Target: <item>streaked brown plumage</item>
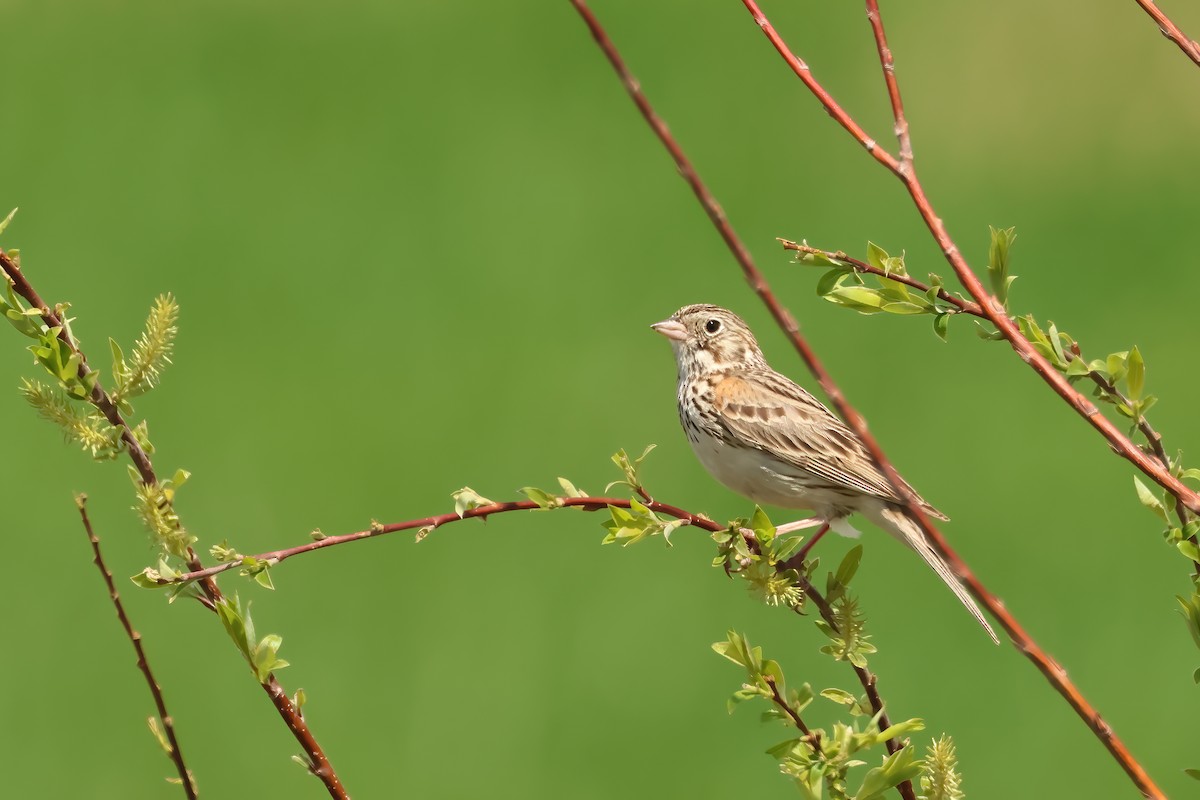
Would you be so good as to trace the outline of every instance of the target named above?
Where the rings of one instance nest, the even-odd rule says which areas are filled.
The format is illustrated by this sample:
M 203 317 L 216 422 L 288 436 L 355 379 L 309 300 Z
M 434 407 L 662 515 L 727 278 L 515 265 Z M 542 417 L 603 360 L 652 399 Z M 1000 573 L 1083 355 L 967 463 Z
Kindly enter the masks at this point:
M 918 552 L 993 638 L 997 638 L 973 600 L 918 527 L 902 510 L 902 500 L 877 468 L 860 438 L 809 392 L 769 367 L 749 327 L 731 311 L 712 305 L 690 305 L 652 327 L 671 341 L 678 367 L 678 409 L 682 426 L 699 460 L 719 482 L 759 503 L 810 510 L 843 535 L 858 536 L 845 518 L 858 512 Z M 924 513 L 945 521 L 947 517 L 922 499 Z

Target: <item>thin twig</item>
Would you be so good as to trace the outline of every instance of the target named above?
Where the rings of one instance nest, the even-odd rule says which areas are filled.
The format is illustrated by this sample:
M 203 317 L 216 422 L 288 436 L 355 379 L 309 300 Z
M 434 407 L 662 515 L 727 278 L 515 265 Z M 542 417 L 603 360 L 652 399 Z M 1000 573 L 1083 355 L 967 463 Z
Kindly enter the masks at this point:
M 1200 506 L 1200 497 L 1122 434 L 1088 399 L 1074 389 L 1020 332 L 1001 304 L 984 289 L 983 285 L 960 254 L 931 205 L 913 169 L 900 170 L 898 162 L 889 156 L 886 160 L 873 152 L 905 185 L 924 220 L 965 289 L 978 302 L 985 317 L 995 325 L 1023 359 L 1070 404 L 1106 437 L 1115 450 L 1194 510 Z M 1070 704 L 1147 798 L 1164 796 L 1114 732 L 1068 678 L 1065 671 L 1033 641 L 996 596 L 986 589 L 921 511 L 911 490 L 907 487 L 885 457 L 856 410 L 833 398 L 846 421 L 859 435 L 884 474 L 905 501 L 906 512 L 919 524 L 931 543 L 976 599 L 988 609 L 1023 652 Z M 742 1 L 789 67 L 799 63 L 754 0 Z M 888 63 L 883 23 L 874 0 L 867 0 L 872 26 L 877 26 L 876 35 L 881 61 Z M 832 114 L 827 95 L 806 68 L 801 79 Z M 903 111 L 898 91 L 892 97 L 894 114 L 902 119 Z M 855 131 L 844 125 L 853 136 Z
M 895 123 L 894 132 L 898 140 L 899 163 L 897 169 L 904 174 L 912 171 L 913 154 L 908 124 L 904 112 L 891 49 L 887 44 L 877 0 L 866 0 L 867 15 L 871 25 L 880 57 L 883 75 L 887 89 Z
M 788 717 L 796 728 L 801 731 L 811 744 L 815 738 L 811 731 L 801 717 L 786 701 L 779 691 L 774 678 L 769 675 L 763 675 L 764 679 L 771 689 L 772 695 L 772 700 Z
M 778 238 L 784 249 L 807 254 L 820 255 L 832 260 L 842 262 L 851 267 L 856 272 L 866 274 L 874 274 L 905 285 L 915 289 L 922 293 L 928 292 L 931 286 L 904 274 L 889 272 L 850 256 L 842 251 L 828 251 L 782 238 Z M 982 318 L 986 318 L 978 304 L 948 293 L 943 286 L 936 294 L 938 298 L 954 306 L 957 313 L 965 313 Z
M 322 780 L 333 798 L 348 798 L 346 791 L 320 745 L 292 701 L 271 674 L 262 686 L 288 727 L 301 745 L 310 760 L 312 773 Z M 59 315 L 46 304 L 24 275 L 18 264 L 4 251 L 0 249 L 0 270 L 13 287 L 15 292 L 40 311 L 41 318 L 48 328 L 60 328 L 58 336 L 79 358 L 78 374 L 82 380 L 92 372 L 84 353 L 71 338 Z M 106 391 L 97 380 L 89 399 L 121 433 L 127 451 L 144 484 L 157 486 L 158 480 L 151 461 Z M 211 578 L 206 578 L 200 582 L 203 594 L 201 601 L 209 610 L 216 611 L 216 605 L 223 597 L 219 588 Z M 192 571 L 203 569 L 203 564 L 193 549 L 188 546 L 186 563 Z
M 191 800 L 198 796 L 192 773 L 187 769 L 177 737 L 173 719 L 168 711 L 161 688 L 153 674 L 143 647 L 141 634 L 134 629 L 122 603 L 111 573 L 103 559 L 98 538 L 95 534 L 86 509 L 87 495 L 80 494 L 76 498 L 76 504 L 93 551 L 93 562 L 102 576 L 119 620 L 136 653 L 138 668 L 142 673 L 152 695 L 168 744 L 168 754 L 174 764 L 186 796 Z
M 492 515 L 518 511 L 542 509 L 543 505 L 531 500 L 492 503 L 457 512 L 452 512 L 388 524 L 376 524 L 366 529 L 346 534 L 323 537 L 305 544 L 261 553 L 248 557 L 254 561 L 267 562 L 274 565 L 293 557 L 329 547 L 373 538 L 405 530 L 422 529 L 419 539 L 423 539 L 434 530 L 448 524 L 476 518 L 485 519 Z M 713 532 L 724 530 L 725 527 L 707 518 L 658 501 L 647 501 L 643 504 L 652 511 L 661 513 Z M 559 497 L 562 507 L 577 507 L 587 511 L 601 510 L 611 506 L 629 509 L 630 499 L 599 496 Z M 172 579 L 159 580 L 160 585 L 167 586 L 204 579 L 243 565 L 242 561 L 233 561 L 180 575 Z
M 1156 22 L 1162 34 L 1176 44 L 1196 65 L 1200 67 L 1200 43 L 1190 38 L 1163 12 L 1158 8 L 1153 0 L 1134 0 Z

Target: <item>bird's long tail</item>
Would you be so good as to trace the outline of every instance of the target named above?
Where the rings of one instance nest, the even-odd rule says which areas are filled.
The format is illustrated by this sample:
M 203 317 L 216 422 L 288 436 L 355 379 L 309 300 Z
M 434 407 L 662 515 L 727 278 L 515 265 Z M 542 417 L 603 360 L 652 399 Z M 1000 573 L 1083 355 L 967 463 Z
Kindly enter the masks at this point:
M 923 531 L 901 510 L 886 506 L 869 515 L 881 527 L 917 552 L 952 591 L 998 646 L 1000 642 L 993 629 L 986 620 L 978 606 L 946 562 L 929 543 Z

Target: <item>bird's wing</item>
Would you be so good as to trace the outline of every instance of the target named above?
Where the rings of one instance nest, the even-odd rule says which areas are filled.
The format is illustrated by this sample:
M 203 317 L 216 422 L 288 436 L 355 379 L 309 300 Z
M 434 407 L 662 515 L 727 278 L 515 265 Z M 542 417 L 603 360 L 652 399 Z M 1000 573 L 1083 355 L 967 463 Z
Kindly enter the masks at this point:
M 721 424 L 739 439 L 838 486 L 897 503 L 903 502 L 881 472 L 876 468 L 866 447 L 854 432 L 806 390 L 779 374 L 769 370 L 741 370 L 724 376 L 713 386 L 714 400 Z M 941 519 L 947 518 L 922 499 L 923 511 Z

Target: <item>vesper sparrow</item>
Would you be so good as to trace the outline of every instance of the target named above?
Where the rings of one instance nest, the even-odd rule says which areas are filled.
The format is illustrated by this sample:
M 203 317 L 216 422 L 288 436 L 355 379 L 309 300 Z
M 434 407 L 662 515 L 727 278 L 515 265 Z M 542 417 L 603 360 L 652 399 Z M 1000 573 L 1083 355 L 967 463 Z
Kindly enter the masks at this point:
M 904 513 L 901 499 L 875 465 L 864 444 L 854 432 L 807 391 L 769 367 L 750 329 L 736 314 L 713 305 L 690 305 L 651 327 L 670 340 L 678 366 L 678 409 L 682 426 L 700 462 L 720 483 L 758 503 L 812 511 L 824 522 L 818 536 L 828 527 L 850 538 L 860 535 L 845 519 L 858 512 L 920 554 L 998 644 L 998 640 L 979 608 L 915 523 Z M 923 512 L 943 521 L 948 517 L 918 497 Z

